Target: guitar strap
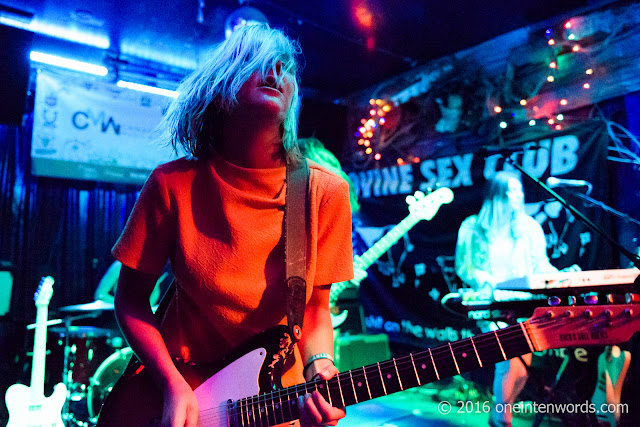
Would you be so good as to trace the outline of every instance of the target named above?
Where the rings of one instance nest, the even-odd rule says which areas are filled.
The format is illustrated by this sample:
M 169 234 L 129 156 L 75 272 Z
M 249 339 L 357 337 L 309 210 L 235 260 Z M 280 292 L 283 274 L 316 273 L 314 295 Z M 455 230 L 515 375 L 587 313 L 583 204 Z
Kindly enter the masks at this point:
M 304 159 L 296 163 L 288 162 L 286 172 L 286 191 L 284 225 L 285 247 L 286 299 L 286 308 L 288 327 L 291 338 L 294 343 L 300 340 L 302 332 L 306 299 L 306 260 L 308 219 L 308 207 L 309 169 L 307 161 Z
M 286 308 L 288 326 L 290 335 L 293 342 L 297 342 L 301 337 L 306 299 L 306 250 L 307 246 L 308 210 L 309 167 L 308 161 L 304 160 L 295 164 L 287 163 L 286 177 L 285 222 L 284 228 L 285 242 Z M 157 321 L 161 321 L 175 292 L 175 279 L 163 296 L 155 314 Z
M 306 257 L 308 221 L 308 203 L 309 171 L 308 162 L 304 159 L 293 165 L 288 162 L 286 172 L 285 218 L 284 225 L 285 243 L 286 309 L 289 332 L 293 343 L 297 342 L 301 337 L 306 301 Z M 160 325 L 171 301 L 175 296 L 176 290 L 175 278 L 163 295 L 154 315 Z M 132 357 L 127 366 L 123 377 L 127 377 L 135 373 L 141 364 L 137 357 Z

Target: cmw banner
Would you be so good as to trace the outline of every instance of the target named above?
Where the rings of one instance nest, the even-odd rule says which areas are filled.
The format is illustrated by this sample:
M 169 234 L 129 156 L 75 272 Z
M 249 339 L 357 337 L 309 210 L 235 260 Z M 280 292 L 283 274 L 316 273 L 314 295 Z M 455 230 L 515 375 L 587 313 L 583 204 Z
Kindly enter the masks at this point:
M 169 98 L 118 87 L 114 84 L 79 75 L 61 74 L 40 70 L 37 75 L 32 138 L 32 171 L 36 175 L 88 180 L 142 184 L 156 165 L 174 158 L 171 148 L 156 143 L 154 132 L 168 103 Z

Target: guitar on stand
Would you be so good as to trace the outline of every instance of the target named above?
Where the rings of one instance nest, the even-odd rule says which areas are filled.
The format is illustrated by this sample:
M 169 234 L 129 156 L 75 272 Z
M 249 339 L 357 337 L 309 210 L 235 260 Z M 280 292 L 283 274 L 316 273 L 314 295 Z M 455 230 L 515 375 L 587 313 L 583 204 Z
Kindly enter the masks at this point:
M 412 196 L 407 196 L 406 200 L 409 206 L 409 215 L 387 233 L 370 248 L 360 256 L 354 257 L 354 266 L 356 270 L 365 271 L 401 238 L 406 233 L 421 220 L 431 220 L 443 204 L 451 203 L 454 197 L 452 190 L 446 187 L 442 187 L 426 195 L 419 191 Z M 336 283 L 331 286 L 330 295 L 331 319 L 334 330 L 343 324 L 348 315 L 348 310 L 343 310 L 338 314 L 333 314 L 339 297 L 347 288 L 357 288 L 366 275 L 360 277 L 356 276 L 352 281 Z
M 9 414 L 9 419 L 7 427 L 64 427 L 61 414 L 67 393 L 66 387 L 62 382 L 56 385 L 51 396 L 45 398 L 44 391 L 46 352 L 48 307 L 53 291 L 54 278 L 48 276 L 42 278 L 39 287 L 34 296 L 35 303 L 37 310 L 30 387 L 22 384 L 15 384 L 9 387 L 5 395 L 5 399 Z

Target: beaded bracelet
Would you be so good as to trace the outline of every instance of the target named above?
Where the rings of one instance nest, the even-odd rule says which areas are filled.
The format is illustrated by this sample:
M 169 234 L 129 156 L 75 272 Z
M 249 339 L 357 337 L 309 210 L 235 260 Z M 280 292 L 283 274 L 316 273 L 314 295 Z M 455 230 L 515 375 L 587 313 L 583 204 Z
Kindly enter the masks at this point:
M 310 357 L 307 362 L 303 369 L 303 374 L 316 360 L 322 359 L 326 359 L 330 360 L 332 364 L 334 363 L 334 359 L 333 358 L 330 354 L 326 353 L 319 353 Z

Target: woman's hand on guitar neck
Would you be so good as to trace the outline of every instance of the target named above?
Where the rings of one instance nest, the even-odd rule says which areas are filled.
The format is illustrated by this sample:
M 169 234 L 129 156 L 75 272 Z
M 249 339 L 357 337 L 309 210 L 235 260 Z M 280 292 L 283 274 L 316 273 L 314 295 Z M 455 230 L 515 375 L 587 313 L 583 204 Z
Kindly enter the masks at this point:
M 170 384 L 163 388 L 163 413 L 161 425 L 164 427 L 197 427 L 199 409 L 196 397 L 192 389 L 184 379 L 179 378 L 172 381 Z
M 338 420 L 345 417 L 346 413 L 345 408 L 337 408 L 330 405 L 318 391 L 313 392 L 300 397 L 299 403 L 300 415 L 300 427 L 322 426 L 327 425 L 333 426 L 337 425 Z M 308 371 L 315 371 L 309 375 L 313 378 L 320 378 L 324 380 L 329 380 L 338 374 L 338 370 L 331 362 L 326 359 L 320 359 L 314 363 L 313 367 Z M 323 367 L 318 367 L 322 363 Z

